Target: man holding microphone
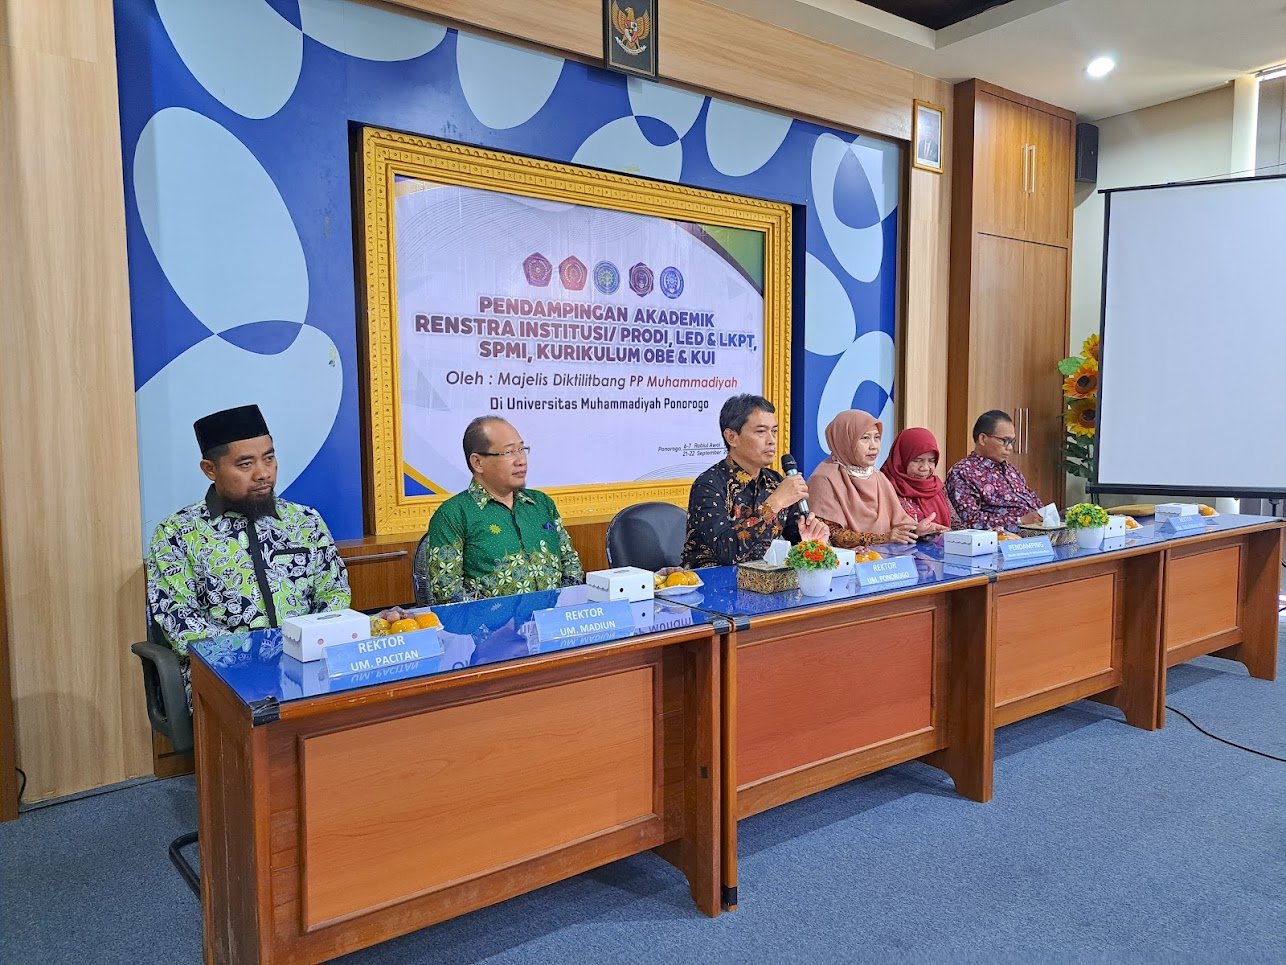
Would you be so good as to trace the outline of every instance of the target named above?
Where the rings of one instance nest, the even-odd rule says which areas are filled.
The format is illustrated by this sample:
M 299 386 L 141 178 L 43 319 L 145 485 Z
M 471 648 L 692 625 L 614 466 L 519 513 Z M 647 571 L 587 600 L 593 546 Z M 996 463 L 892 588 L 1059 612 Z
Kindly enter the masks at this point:
M 807 487 L 805 479 L 794 472 L 784 477 L 768 467 L 776 460 L 778 428 L 774 405 L 761 396 L 745 394 L 727 399 L 720 412 L 720 429 L 728 455 L 694 480 L 689 499 L 687 530 L 682 562 L 686 568 L 727 565 L 763 558 L 773 539 L 829 541 L 828 526 L 806 511 Z M 795 465 L 789 456 L 782 458 L 789 472 Z

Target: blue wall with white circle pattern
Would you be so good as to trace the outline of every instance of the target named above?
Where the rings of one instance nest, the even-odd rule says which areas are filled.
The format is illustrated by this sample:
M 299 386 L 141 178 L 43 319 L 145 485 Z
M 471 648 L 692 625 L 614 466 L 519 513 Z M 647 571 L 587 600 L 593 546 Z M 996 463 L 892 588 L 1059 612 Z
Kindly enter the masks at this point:
M 796 299 L 792 447 L 807 472 L 826 456 L 822 431 L 835 412 L 858 406 L 882 418 L 892 437 L 901 150 L 897 145 L 623 75 L 442 26 L 415 16 L 338 0 L 116 0 L 116 31 L 140 461 L 145 541 L 158 521 L 205 492 L 190 425 L 205 412 L 253 401 L 262 406 L 278 447 L 282 495 L 319 508 L 337 539 L 361 537 L 363 530 L 357 312 L 350 139 L 355 125 L 373 125 L 650 178 L 791 203 L 797 206 Z M 532 462 L 532 482 L 539 486 L 539 461 Z

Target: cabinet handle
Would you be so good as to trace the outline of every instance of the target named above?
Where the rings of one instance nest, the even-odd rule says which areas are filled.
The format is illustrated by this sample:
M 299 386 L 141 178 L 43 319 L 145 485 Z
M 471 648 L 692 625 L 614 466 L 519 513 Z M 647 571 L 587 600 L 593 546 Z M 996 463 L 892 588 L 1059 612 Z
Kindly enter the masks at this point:
M 1029 173 L 1029 145 L 1025 143 L 1022 147 L 1023 181 L 1023 187 L 1024 193 L 1028 193 Z
M 1030 417 L 1030 411 L 1028 407 L 1024 407 L 1023 412 L 1023 455 L 1029 454 L 1029 439 Z
M 344 558 L 344 562 L 348 565 L 360 563 L 369 563 L 404 558 L 408 556 L 407 550 L 397 550 L 395 551 L 381 552 L 372 554 L 358 555 Z
M 1031 143 L 1030 147 L 1031 157 L 1030 169 L 1031 173 L 1031 184 L 1030 193 L 1034 195 L 1036 193 L 1037 171 L 1037 145 Z

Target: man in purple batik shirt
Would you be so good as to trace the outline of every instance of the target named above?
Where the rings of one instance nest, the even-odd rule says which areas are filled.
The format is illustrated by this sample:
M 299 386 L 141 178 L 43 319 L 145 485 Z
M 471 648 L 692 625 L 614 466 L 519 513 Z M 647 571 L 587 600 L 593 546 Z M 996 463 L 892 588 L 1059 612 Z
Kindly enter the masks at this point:
M 1041 500 L 1029 487 L 1021 472 L 1007 461 L 1015 441 L 1015 429 L 1009 414 L 999 410 L 991 410 L 980 416 L 973 426 L 974 451 L 951 467 L 946 477 L 945 489 L 953 509 L 952 525 L 958 528 L 993 529 L 1038 522 Z

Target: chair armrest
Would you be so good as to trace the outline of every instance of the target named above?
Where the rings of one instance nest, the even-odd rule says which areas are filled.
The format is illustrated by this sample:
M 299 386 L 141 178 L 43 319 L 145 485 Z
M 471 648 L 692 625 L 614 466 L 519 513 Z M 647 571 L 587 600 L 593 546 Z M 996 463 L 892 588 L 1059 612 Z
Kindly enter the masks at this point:
M 153 641 L 134 643 L 130 649 L 139 657 L 142 664 L 147 709 L 152 728 L 169 739 L 176 752 L 183 753 L 193 750 L 192 716 L 184 681 L 179 655 L 170 647 Z

